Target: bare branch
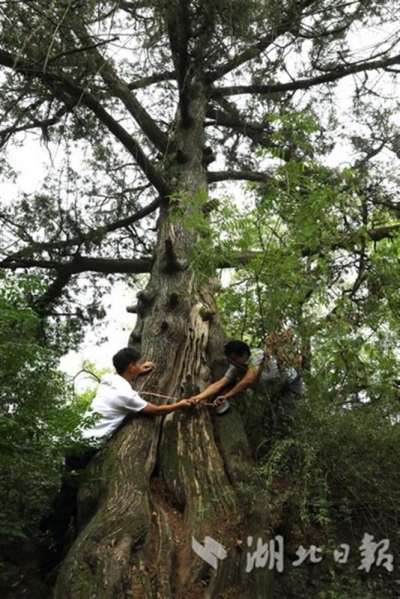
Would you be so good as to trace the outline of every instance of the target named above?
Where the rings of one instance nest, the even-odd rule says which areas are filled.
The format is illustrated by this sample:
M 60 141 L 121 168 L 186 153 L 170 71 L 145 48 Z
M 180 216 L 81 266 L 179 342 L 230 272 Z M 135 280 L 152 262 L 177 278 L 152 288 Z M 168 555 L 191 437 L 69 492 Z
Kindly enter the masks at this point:
M 153 84 L 170 80 L 175 79 L 176 75 L 175 71 L 169 71 L 164 73 L 154 74 L 137 80 L 127 84 L 128 89 L 131 90 L 141 89 L 148 86 L 153 85 Z
M 222 78 L 227 74 L 253 59 L 256 58 L 270 46 L 277 39 L 282 35 L 286 33 L 290 33 L 294 28 L 297 29 L 302 10 L 312 4 L 315 0 L 303 0 L 303 2 L 294 2 L 288 12 L 281 11 L 280 22 L 276 23 L 268 34 L 261 39 L 253 46 L 248 48 L 230 61 L 215 70 L 207 74 L 207 82 L 212 83 Z
M 153 260 L 147 258 L 137 259 L 121 259 L 93 258 L 81 256 L 76 256 L 70 261 L 45 260 L 25 259 L 4 260 L 0 262 L 0 268 L 11 270 L 22 268 L 27 269 L 34 268 L 59 271 L 71 275 L 84 272 L 97 272 L 105 274 L 121 273 L 128 274 L 135 274 L 150 273 Z
M 81 234 L 69 239 L 44 243 L 34 243 L 6 258 L 2 263 L 12 262 L 16 260 L 21 260 L 24 256 L 28 256 L 39 251 L 50 251 L 60 249 L 64 249 L 103 238 L 106 234 L 131 225 L 154 212 L 160 206 L 161 198 L 157 198 L 147 206 L 138 211 L 133 215 L 113 222 L 94 230 Z
M 218 88 L 212 91 L 212 97 L 229 96 L 243 94 L 258 94 L 269 95 L 289 91 L 304 90 L 321 84 L 333 82 L 353 74 L 378 69 L 384 69 L 392 65 L 400 64 L 400 53 L 395 56 L 381 60 L 371 61 L 343 66 L 339 66 L 322 75 L 310 78 L 293 81 L 285 83 L 273 83 L 264 85 L 236 86 L 230 86 Z
M 211 183 L 219 182 L 229 180 L 244 180 L 262 182 L 267 182 L 271 181 L 271 177 L 265 173 L 261 173 L 252 171 L 236 171 L 233 170 L 229 171 L 208 171 L 208 182 Z

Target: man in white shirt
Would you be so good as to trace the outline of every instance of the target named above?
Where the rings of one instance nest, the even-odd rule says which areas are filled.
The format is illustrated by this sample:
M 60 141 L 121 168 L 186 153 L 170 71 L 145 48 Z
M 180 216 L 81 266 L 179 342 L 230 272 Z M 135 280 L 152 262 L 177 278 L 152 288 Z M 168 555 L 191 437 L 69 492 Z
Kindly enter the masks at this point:
M 149 361 L 140 364 L 140 354 L 132 348 L 127 347 L 122 349 L 113 356 L 113 364 L 117 373 L 104 375 L 99 385 L 96 395 L 84 416 L 95 420 L 88 427 L 80 426 L 80 431 L 85 442 L 84 446 L 71 451 L 66 452 L 65 461 L 66 469 L 61 488 L 52 504 L 49 517 L 42 520 L 42 530 L 50 530 L 53 542 L 53 552 L 45 568 L 47 572 L 53 570 L 61 560 L 64 552 L 66 534 L 71 520 L 75 516 L 78 485 L 72 471 L 84 469 L 94 455 L 119 428 L 128 416 L 141 413 L 151 416 L 162 416 L 179 409 L 185 409 L 191 407 L 191 402 L 185 399 L 169 405 L 156 405 L 142 399 L 138 393 L 132 389 L 131 383 L 140 375 L 146 374 L 152 370 L 155 364 Z
M 154 366 L 153 362 L 148 361 L 141 364 L 139 353 L 132 348 L 127 347 L 114 354 L 113 361 L 116 373 L 104 375 L 89 410 L 85 413 L 84 418 L 98 414 L 98 419 L 90 427 L 81 429 L 83 438 L 88 440 L 92 439 L 96 441 L 107 439 L 116 431 L 127 417 L 139 412 L 153 416 L 161 416 L 176 410 L 191 407 L 191 402 L 187 400 L 182 400 L 176 403 L 168 405 L 156 405 L 142 399 L 138 393 L 132 389 L 131 383 L 140 375 L 150 372 Z

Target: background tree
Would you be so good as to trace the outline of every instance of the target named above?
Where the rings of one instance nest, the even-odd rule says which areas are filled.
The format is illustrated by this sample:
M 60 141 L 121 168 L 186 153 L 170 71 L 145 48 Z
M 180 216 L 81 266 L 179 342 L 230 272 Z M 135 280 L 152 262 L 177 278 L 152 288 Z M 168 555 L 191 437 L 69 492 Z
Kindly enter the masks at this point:
M 388 87 L 399 62 L 395 1 L 349 2 L 334 6 L 324 0 L 275 2 L 205 1 L 107 2 L 3 2 L 0 62 L 3 68 L 1 137 L 5 150 L 13 138 L 20 143 L 29 132 L 37 132 L 50 151 L 58 145 L 65 149 L 64 167 L 49 175 L 40 193 L 2 208 L 2 269 L 40 268 L 46 292 L 32 294 L 31 303 L 45 324 L 72 318 L 65 306 L 81 292 L 80 273 L 150 273 L 148 285 L 138 296 L 137 323 L 130 341 L 158 365 L 146 382 L 146 390 L 177 396 L 192 394 L 221 372 L 221 348 L 225 338 L 214 301 L 214 289 L 209 279 L 217 268 L 258 260 L 258 277 L 248 276 L 259 303 L 254 325 L 245 324 L 246 334 L 257 340 L 275 325 L 295 327 L 309 349 L 309 361 L 316 363 L 314 348 L 323 337 L 322 329 L 302 326 L 316 313 L 327 322 L 322 300 L 328 284 L 334 298 L 327 306 L 338 344 L 331 363 L 332 376 L 355 355 L 340 339 L 350 317 L 357 320 L 356 302 L 369 302 L 367 329 L 373 319 L 372 306 L 382 289 L 389 240 L 396 236 L 398 207 L 391 187 L 370 175 L 371 163 L 383 150 L 398 151 L 398 137 L 391 111 L 397 107 Z M 232 545 L 232 536 L 254 535 L 271 530 L 263 497 L 256 492 L 245 512 L 243 486 L 261 485 L 250 473 L 254 457 L 238 412 L 214 422 L 206 410 L 200 408 L 191 415 L 167 417 L 162 424 L 138 419 L 125 427 L 95 464 L 105 481 L 95 493 L 87 491 L 80 523 L 88 522 L 88 505 L 97 509 L 66 558 L 56 586 L 56 597 L 122 597 L 131 584 L 137 596 L 203 594 L 213 597 L 225 592 L 267 597 L 272 594 L 272 572 L 267 568 L 245 575 L 246 554 Z M 247 197 L 259 206 L 227 254 L 223 249 L 229 234 L 217 235 L 229 214 L 210 195 L 227 195 L 220 183 L 240 180 L 254 183 Z M 227 558 L 214 573 L 190 550 L 191 537 L 201 540 L 212 531 L 229 549 Z M 283 276 L 275 281 L 270 302 L 259 301 L 272 284 L 260 266 L 269 266 L 282 256 L 282 245 L 264 243 L 275 219 L 275 235 L 289 241 Z M 330 171 L 322 159 L 344 133 L 355 149 L 349 170 Z M 351 90 L 355 102 L 345 130 L 336 110 L 334 86 L 343 80 Z M 291 279 L 297 286 L 299 272 L 307 278 L 293 304 L 283 293 Z M 356 44 L 360 27 L 378 39 L 366 48 Z M 388 315 L 395 299 L 389 285 L 384 312 Z M 358 400 L 367 380 L 351 390 Z M 91 312 L 75 310 L 78 323 Z M 174 525 L 179 531 L 180 545 L 173 541 Z M 346 268 L 352 278 L 351 289 L 346 288 Z M 336 393 L 343 381 L 338 379 L 332 388 Z M 239 212 L 244 194 L 232 210 Z M 349 337 L 359 350 L 356 334 Z
M 48 499 L 57 491 L 63 462 L 63 450 L 66 443 L 72 441 L 83 406 L 79 409 L 79 402 L 73 400 L 71 385 L 67 383 L 65 374 L 57 370 L 58 362 L 67 341 L 67 331 L 63 332 L 64 344 L 59 344 L 60 336 L 49 339 L 46 347 L 39 343 L 37 334 L 40 318 L 29 305 L 29 295 L 44 292 L 36 275 L 15 275 L 2 272 L 0 295 L 0 342 L 2 349 L 0 363 L 1 398 L 0 409 L 1 440 L 0 445 L 0 477 L 1 485 L 0 508 L 0 587 L 3 594 L 11 587 L 34 583 L 35 588 L 29 588 L 31 593 L 46 594 L 46 589 L 36 572 L 41 544 L 40 524 Z

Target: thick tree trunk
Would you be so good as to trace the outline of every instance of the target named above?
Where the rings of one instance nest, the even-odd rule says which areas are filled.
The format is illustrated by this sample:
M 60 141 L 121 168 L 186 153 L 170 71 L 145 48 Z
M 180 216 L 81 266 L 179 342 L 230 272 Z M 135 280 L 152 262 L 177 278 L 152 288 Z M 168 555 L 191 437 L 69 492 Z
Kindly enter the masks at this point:
M 215 417 L 207 407 L 195 407 L 189 412 L 171 414 L 163 419 L 140 417 L 132 419 L 111 441 L 91 465 L 94 481 L 81 490 L 80 513 L 81 532 L 63 563 L 55 589 L 55 599 L 91 599 L 214 597 L 266 598 L 272 596 L 272 571 L 266 568 L 246 574 L 246 537 L 268 535 L 266 508 L 254 494 L 250 498 L 252 457 L 239 414 L 234 409 L 222 417 Z M 131 338 L 132 344 L 141 348 L 142 355 L 156 363 L 155 370 L 144 380 L 145 390 L 176 397 L 189 396 L 209 383 L 220 371 L 211 372 L 211 365 L 220 368 L 224 337 L 209 288 L 199 287 L 186 259 L 198 239 L 198 231 L 186 228 L 184 216 L 190 208 L 189 200 L 206 188 L 206 173 L 203 163 L 204 94 L 199 93 L 191 103 L 188 117 L 194 125 L 189 127 L 177 118 L 176 143 L 178 153 L 185 160 L 176 167 L 177 177 L 175 186 L 179 195 L 163 203 L 160 216 L 157 247 L 149 286 L 138 295 L 138 321 Z M 206 536 L 210 536 L 227 550 L 227 554 L 215 570 L 192 549 L 193 539 L 202 545 Z

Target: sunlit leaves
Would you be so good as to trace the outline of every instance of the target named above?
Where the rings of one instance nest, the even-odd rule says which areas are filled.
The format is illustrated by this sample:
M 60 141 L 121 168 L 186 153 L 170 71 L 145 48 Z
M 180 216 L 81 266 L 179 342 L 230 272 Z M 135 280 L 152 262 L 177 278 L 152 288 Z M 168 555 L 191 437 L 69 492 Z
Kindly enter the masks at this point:
M 386 395 L 393 396 L 393 384 L 397 360 L 399 299 L 397 291 L 400 281 L 398 254 L 399 237 L 395 229 L 390 238 L 379 238 L 379 227 L 396 225 L 395 213 L 386 207 L 389 189 L 371 173 L 355 169 L 330 168 L 314 158 L 300 156 L 285 163 L 274 163 L 275 175 L 267 184 L 252 184 L 255 200 L 254 205 L 245 210 L 238 204 L 236 209 L 224 213 L 224 209 L 214 218 L 221 233 L 219 247 L 226 256 L 248 255 L 246 266 L 231 275 L 230 284 L 223 289 L 219 299 L 220 307 L 230 334 L 234 337 L 244 337 L 253 344 L 261 344 L 270 331 L 287 327 L 294 328 L 309 347 L 310 367 L 309 377 L 320 380 L 320 393 L 336 401 L 375 399 Z M 312 117 L 303 113 L 286 121 L 298 129 L 297 138 L 302 140 L 303 147 L 318 128 Z M 283 124 L 276 131 L 276 136 L 285 135 Z

